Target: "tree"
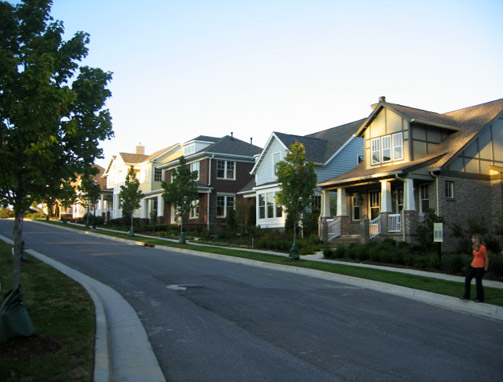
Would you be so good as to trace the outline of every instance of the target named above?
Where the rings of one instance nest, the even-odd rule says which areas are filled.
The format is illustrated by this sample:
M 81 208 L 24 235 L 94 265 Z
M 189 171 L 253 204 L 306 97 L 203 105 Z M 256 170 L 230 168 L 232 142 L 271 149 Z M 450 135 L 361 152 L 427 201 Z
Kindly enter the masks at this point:
M 293 216 L 294 225 L 293 232 L 293 245 L 290 251 L 290 259 L 299 259 L 298 250 L 296 244 L 296 238 L 297 224 L 301 215 L 310 204 L 313 198 L 317 181 L 317 177 L 314 168 L 314 163 L 305 161 L 305 148 L 303 144 L 296 142 L 290 146 L 290 150 L 287 154 L 284 161 L 280 161 L 277 165 L 277 177 L 280 184 L 280 190 L 276 195 L 276 202 L 285 207 L 286 212 L 289 216 Z
M 121 190 L 119 194 L 120 206 L 122 208 L 122 212 L 125 217 L 130 217 L 131 223 L 130 232 L 130 236 L 134 236 L 134 229 L 133 222 L 134 210 L 140 207 L 140 201 L 144 195 L 140 189 L 140 183 L 138 179 L 135 174 L 134 168 L 135 167 L 131 166 L 128 171 L 124 185 L 120 186 Z
M 175 212 L 177 216 L 181 217 L 180 232 L 180 243 L 185 243 L 183 231 L 183 217 L 188 215 L 194 206 L 193 203 L 197 200 L 198 196 L 197 185 L 195 181 L 198 177 L 197 171 L 190 171 L 186 160 L 183 155 L 179 160 L 179 165 L 171 171 L 172 183 L 161 182 L 164 190 L 163 195 L 163 199 L 167 202 L 173 204 L 175 208 Z
M 89 225 L 90 213 L 90 205 L 95 206 L 99 199 L 101 195 L 101 190 L 97 180 L 93 178 L 90 174 L 85 174 L 87 175 L 82 176 L 79 188 L 80 192 L 81 200 L 84 206 L 87 211 L 86 222 L 86 227 L 90 226 Z M 95 175 L 98 171 L 96 168 Z
M 0 201 L 13 206 L 15 213 L 14 241 L 15 247 L 13 284 L 15 289 L 20 285 L 20 255 L 24 214 L 34 201 L 42 201 L 47 195 L 59 196 L 62 189 L 76 179 L 76 174 L 86 173 L 97 158 L 102 157 L 102 150 L 99 146 L 99 141 L 111 138 L 113 134 L 110 113 L 105 107 L 106 99 L 112 94 L 106 87 L 112 75 L 99 69 L 78 65 L 88 52 L 89 35 L 80 31 L 67 41 L 63 41 L 64 28 L 62 21 L 54 21 L 50 15 L 52 0 L 24 0 L 15 5 L 5 1 L 0 1 Z

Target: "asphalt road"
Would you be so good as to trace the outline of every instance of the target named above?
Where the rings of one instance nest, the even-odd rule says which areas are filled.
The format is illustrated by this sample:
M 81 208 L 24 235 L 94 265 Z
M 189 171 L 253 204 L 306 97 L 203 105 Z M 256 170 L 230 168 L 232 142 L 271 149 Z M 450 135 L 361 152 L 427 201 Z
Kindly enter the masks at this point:
M 36 223 L 24 222 L 24 239 L 28 247 L 55 259 L 114 288 L 133 306 L 140 316 L 165 376 L 170 381 L 455 381 L 500 381 L 503 374 L 503 325 L 499 322 L 459 313 L 366 289 L 294 274 L 268 270 L 169 251 L 126 244 Z M 11 238 L 13 221 L 0 220 L 0 234 Z

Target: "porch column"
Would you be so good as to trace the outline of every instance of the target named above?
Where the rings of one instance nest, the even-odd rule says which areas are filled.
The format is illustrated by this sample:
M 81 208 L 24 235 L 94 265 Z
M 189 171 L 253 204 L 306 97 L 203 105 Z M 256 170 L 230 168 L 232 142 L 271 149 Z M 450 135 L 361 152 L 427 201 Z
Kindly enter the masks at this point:
M 163 217 L 164 215 L 164 200 L 162 196 L 163 195 L 158 195 L 157 198 L 157 207 L 158 205 L 157 213 L 157 217 Z
M 337 216 L 348 216 L 347 210 L 346 197 L 346 193 L 345 188 L 337 188 Z
M 321 197 L 321 217 L 330 217 L 331 215 L 330 202 L 330 194 L 328 190 L 322 190 Z
M 392 211 L 391 200 L 391 183 L 388 181 L 381 181 L 381 213 L 389 213 Z
M 145 198 L 144 197 L 141 201 L 140 213 L 140 217 L 146 219 L 148 216 L 147 212 L 148 210 L 148 204 L 149 204 L 147 199 Z
M 414 196 L 413 179 L 409 178 L 405 178 L 407 179 L 404 179 L 404 210 L 407 211 L 415 211 L 416 209 Z

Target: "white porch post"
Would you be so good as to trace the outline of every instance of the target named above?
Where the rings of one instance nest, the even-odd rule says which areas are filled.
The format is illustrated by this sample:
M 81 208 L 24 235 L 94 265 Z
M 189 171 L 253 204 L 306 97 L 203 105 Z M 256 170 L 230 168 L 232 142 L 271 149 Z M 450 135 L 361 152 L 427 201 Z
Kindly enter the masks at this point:
M 337 188 L 337 216 L 346 216 L 348 215 L 347 211 L 346 198 L 346 193 L 345 188 Z
M 321 217 L 329 217 L 331 216 L 330 203 L 330 194 L 328 190 L 322 190 L 321 197 L 321 205 L 322 203 L 321 210 Z
M 162 196 L 163 195 L 158 195 L 157 198 L 157 207 L 158 205 L 157 213 L 157 217 L 165 216 L 164 215 L 164 200 Z
M 144 198 L 141 201 L 140 213 L 140 217 L 143 218 L 147 218 L 148 216 L 147 209 L 148 211 L 148 200 Z
M 391 200 L 391 184 L 390 182 L 385 180 L 386 181 L 381 181 L 381 213 L 388 213 L 392 211 Z
M 409 178 L 405 178 L 407 179 L 404 179 L 404 210 L 407 211 L 411 211 L 416 210 L 414 195 L 413 183 L 413 179 Z

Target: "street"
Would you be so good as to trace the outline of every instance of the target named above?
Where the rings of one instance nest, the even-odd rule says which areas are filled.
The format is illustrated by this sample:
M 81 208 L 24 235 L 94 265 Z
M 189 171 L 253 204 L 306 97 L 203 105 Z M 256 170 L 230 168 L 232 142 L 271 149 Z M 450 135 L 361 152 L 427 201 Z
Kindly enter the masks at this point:
M 143 247 L 27 221 L 24 225 L 24 239 L 27 246 L 110 286 L 120 293 L 136 310 L 149 336 L 153 348 L 168 381 L 488 381 L 499 381 L 502 374 L 503 326 L 500 322 L 459 313 L 367 289 L 290 273 L 269 270 L 154 248 Z M 13 220 L 0 220 L 0 235 L 12 238 Z

